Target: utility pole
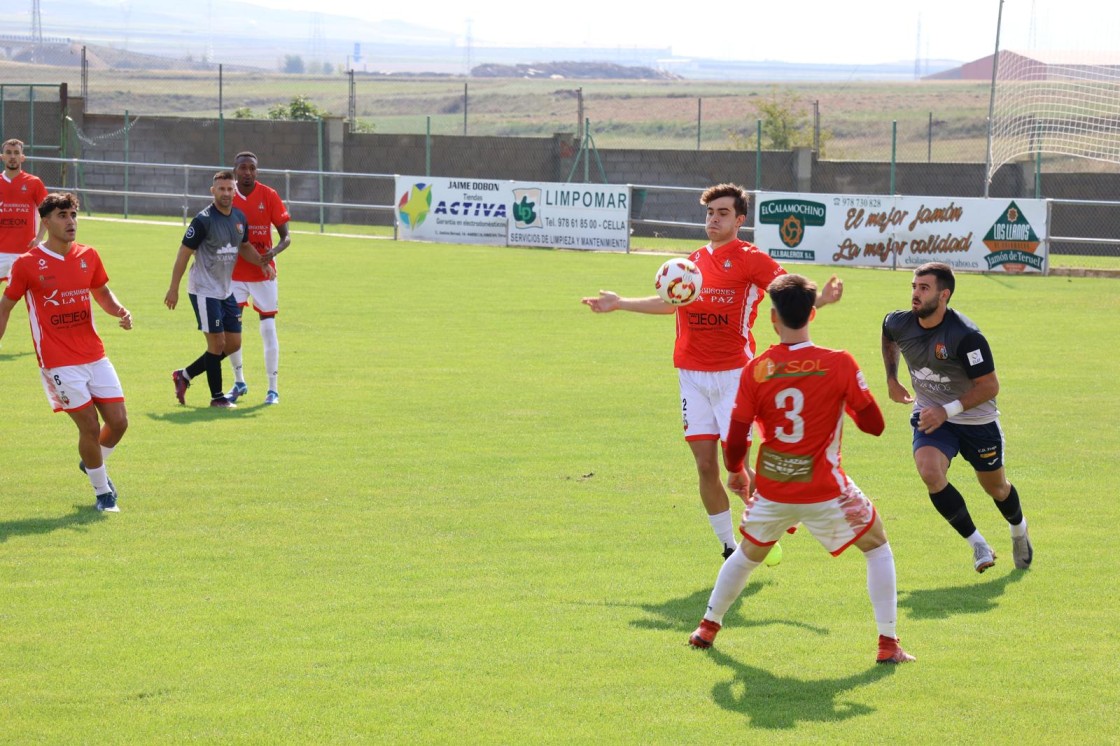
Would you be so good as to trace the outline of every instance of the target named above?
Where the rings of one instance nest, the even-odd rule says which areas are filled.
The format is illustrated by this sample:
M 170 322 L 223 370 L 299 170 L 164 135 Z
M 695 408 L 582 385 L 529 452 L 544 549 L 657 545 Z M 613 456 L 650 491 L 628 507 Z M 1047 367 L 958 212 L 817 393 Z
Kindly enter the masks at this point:
M 43 40 L 42 31 L 40 0 L 33 0 L 32 5 L 32 18 L 31 35 L 33 48 L 32 49 L 32 62 L 37 63 L 41 62 Z

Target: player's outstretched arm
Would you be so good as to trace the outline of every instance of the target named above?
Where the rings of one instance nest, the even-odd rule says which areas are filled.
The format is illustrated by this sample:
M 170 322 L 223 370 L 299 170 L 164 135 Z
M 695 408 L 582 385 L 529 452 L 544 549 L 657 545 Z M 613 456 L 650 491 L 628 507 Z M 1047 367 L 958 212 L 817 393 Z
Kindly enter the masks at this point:
M 275 271 L 270 264 L 270 256 L 267 254 L 261 255 L 250 242 L 242 242 L 238 248 L 239 255 L 249 263 L 259 267 L 263 270 L 267 278 L 271 280 L 275 278 Z
M 880 436 L 885 429 L 885 422 L 881 410 L 876 402 L 872 399 L 864 408 L 857 411 L 846 404 L 845 407 L 847 412 L 861 431 L 876 436 Z
M 11 311 L 17 303 L 1 293 L 0 294 L 0 340 L 4 335 Z
M 657 295 L 643 298 L 624 298 L 611 291 L 600 290 L 598 297 L 584 297 L 580 302 L 590 307 L 593 312 L 604 313 L 620 310 L 651 314 L 670 314 L 675 312 L 675 307 L 665 302 Z
M 817 308 L 833 303 L 839 302 L 843 294 L 843 282 L 837 275 L 833 275 L 826 284 L 822 287 L 815 304 Z
M 912 403 L 913 399 L 909 392 L 898 380 L 898 366 L 901 356 L 900 349 L 896 342 L 883 335 L 881 339 L 881 346 L 889 397 L 893 402 L 906 404 Z
M 291 241 L 291 237 L 288 223 L 284 223 L 275 227 L 279 236 L 279 240 L 277 244 L 268 251 L 265 256 L 270 260 L 275 258 L 278 254 L 290 247 Z
M 176 307 L 178 301 L 179 289 L 182 277 L 185 274 L 188 263 L 193 250 L 184 244 L 181 244 L 173 268 L 170 286 L 165 296 L 165 305 L 172 310 Z
M 91 289 L 91 294 L 100 307 L 107 313 L 119 319 L 119 325 L 122 329 L 129 330 L 133 327 L 131 313 L 123 306 L 112 292 L 106 284 L 100 287 Z

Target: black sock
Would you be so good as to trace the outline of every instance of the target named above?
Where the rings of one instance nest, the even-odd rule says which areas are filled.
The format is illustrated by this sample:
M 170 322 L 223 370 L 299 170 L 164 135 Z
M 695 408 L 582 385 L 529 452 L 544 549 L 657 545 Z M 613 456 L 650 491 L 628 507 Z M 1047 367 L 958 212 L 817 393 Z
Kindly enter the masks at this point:
M 221 362 L 224 356 L 207 352 L 203 356 L 205 359 L 205 368 L 207 380 L 211 391 L 212 399 L 220 398 L 224 396 L 222 380 L 222 373 Z
M 1023 520 L 1023 516 L 1019 497 L 1014 485 L 1011 485 L 1008 497 L 1002 501 L 994 501 L 1004 518 L 1012 525 L 1019 525 Z
M 959 492 L 951 483 L 947 483 L 946 487 L 937 493 L 930 493 L 930 498 L 934 506 L 938 511 L 963 538 L 967 538 L 977 531 L 966 506 L 963 498 Z
M 192 380 L 203 373 L 206 369 L 206 356 L 210 353 L 204 353 L 200 357 L 190 364 L 184 370 L 188 378 Z

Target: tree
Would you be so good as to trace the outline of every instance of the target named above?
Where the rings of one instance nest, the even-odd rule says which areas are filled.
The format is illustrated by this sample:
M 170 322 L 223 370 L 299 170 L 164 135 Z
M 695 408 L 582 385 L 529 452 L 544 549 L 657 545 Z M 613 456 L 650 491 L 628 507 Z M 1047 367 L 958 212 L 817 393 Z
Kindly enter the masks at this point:
M 774 89 L 770 96 L 754 103 L 755 108 L 762 123 L 761 130 L 763 148 L 771 150 L 790 150 L 796 147 L 814 147 L 814 129 L 802 98 L 791 90 L 782 91 Z M 756 132 L 742 129 L 728 133 L 734 145 L 738 149 L 752 149 L 757 147 Z M 823 157 L 826 144 L 832 137 L 832 133 L 822 129 L 819 133 L 819 156 Z
M 294 96 L 287 105 L 279 104 L 269 108 L 268 119 L 280 120 L 313 121 L 330 114 L 326 111 L 320 110 L 304 96 Z
M 284 73 L 291 74 L 303 74 L 305 71 L 305 66 L 302 57 L 298 55 L 285 55 L 284 62 L 281 69 Z

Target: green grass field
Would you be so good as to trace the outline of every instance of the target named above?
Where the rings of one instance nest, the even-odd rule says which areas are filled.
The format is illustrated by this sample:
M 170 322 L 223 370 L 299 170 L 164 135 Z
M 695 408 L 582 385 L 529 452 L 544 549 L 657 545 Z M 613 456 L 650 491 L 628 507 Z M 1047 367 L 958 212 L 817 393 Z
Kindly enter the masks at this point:
M 1013 570 L 1006 526 L 960 463 L 950 472 L 1001 560 L 982 577 L 972 572 L 970 550 L 933 510 L 910 461 L 906 407 L 887 402 L 878 345 L 882 314 L 909 303 L 909 273 L 845 269 L 846 298 L 818 316 L 815 342 L 850 349 L 862 364 L 887 415 L 888 429 L 878 440 L 847 427 L 845 468 L 875 501 L 887 524 L 899 571 L 899 634 L 918 662 L 893 669 L 873 664 L 875 632 L 858 552 L 831 559 L 804 531 L 784 541 L 785 562 L 756 573 L 710 653 L 686 646 L 719 568 L 719 549 L 696 496 L 694 469 L 680 433 L 670 318 L 592 314 L 577 301 L 601 288 L 646 295 L 661 257 L 436 245 L 299 235 L 281 264 L 281 405 L 265 409 L 261 344 L 252 319 L 245 334 L 249 396 L 237 411 L 211 411 L 197 387 L 177 406 L 168 374 L 203 351 L 188 304 L 171 313 L 161 305 L 182 226 L 126 225 L 83 219 L 78 237 L 102 251 L 116 293 L 135 315 L 136 329 L 124 333 L 99 311 L 99 328 L 125 387 L 132 426 L 109 464 L 121 496 L 121 514 L 100 515 L 77 464 L 75 428 L 45 405 L 22 306 L 15 311 L 0 352 L 0 398 L 8 420 L 0 446 L 6 513 L 0 521 L 0 741 L 7 743 L 724 743 L 1115 743 L 1120 681 L 1115 659 L 1118 460 L 1115 332 L 1120 285 L 1115 279 L 964 276 L 955 303 L 987 332 L 999 367 L 1010 476 L 1021 493 L 1037 555 L 1030 572 Z M 823 281 L 829 268 L 799 265 L 797 270 Z M 761 322 L 760 345 L 774 336 Z

